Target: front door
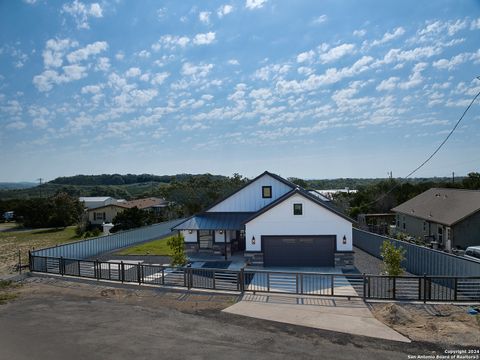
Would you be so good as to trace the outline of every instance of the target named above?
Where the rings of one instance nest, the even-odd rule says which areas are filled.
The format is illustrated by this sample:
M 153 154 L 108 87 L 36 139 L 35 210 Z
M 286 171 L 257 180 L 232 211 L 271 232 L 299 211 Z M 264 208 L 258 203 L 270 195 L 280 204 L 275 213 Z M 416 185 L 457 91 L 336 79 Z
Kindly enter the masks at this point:
M 198 237 L 199 249 L 212 249 L 213 245 L 213 237 L 214 235 L 212 230 L 199 230 L 198 233 Z
M 238 242 L 238 251 L 245 251 L 246 246 L 245 239 L 245 234 L 244 230 L 240 230 L 242 231 L 236 231 L 236 238 Z

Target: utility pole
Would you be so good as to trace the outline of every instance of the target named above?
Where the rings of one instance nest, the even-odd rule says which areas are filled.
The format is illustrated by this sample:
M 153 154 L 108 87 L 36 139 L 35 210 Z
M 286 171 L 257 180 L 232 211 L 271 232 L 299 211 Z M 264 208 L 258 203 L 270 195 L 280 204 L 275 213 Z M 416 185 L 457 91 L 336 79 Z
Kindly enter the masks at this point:
M 387 171 L 387 175 L 388 175 L 390 180 L 392 180 L 393 175 L 392 171 L 388 172 Z
M 456 173 L 452 172 L 452 183 L 455 183 L 455 174 Z
M 41 187 L 43 179 L 44 178 L 39 178 L 37 179 L 39 182 L 39 187 L 40 199 L 42 196 L 42 191 Z

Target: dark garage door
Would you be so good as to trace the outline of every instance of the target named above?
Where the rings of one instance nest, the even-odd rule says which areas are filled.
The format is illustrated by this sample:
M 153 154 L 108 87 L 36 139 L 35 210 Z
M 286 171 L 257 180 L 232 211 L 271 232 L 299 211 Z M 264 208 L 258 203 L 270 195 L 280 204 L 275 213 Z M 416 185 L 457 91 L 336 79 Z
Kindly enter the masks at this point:
M 264 255 L 264 266 L 286 266 L 309 267 L 327 267 L 334 266 L 334 260 L 335 236 L 327 235 L 329 236 L 262 236 L 262 244 Z

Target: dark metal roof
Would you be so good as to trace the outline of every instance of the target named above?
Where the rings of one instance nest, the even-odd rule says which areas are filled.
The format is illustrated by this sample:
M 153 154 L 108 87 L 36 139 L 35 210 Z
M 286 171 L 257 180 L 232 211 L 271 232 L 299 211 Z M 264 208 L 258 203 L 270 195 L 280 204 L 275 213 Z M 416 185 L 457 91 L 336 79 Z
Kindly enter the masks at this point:
M 171 229 L 174 230 L 244 230 L 244 221 L 256 213 L 253 212 L 207 212 L 192 216 L 180 224 Z
M 319 198 L 311 194 L 307 191 L 302 188 L 298 187 L 285 194 L 273 202 L 261 209 L 255 213 L 249 218 L 245 220 L 245 224 L 262 214 L 281 203 L 295 194 L 301 195 L 315 203 L 323 207 L 339 216 L 352 223 L 356 223 L 357 222 L 344 214 L 338 209 L 329 202 L 323 201 Z
M 450 226 L 455 224 L 480 210 L 480 191 L 476 190 L 450 189 L 446 188 L 432 188 L 405 202 L 392 209 L 392 211 L 423 219 L 427 221 L 434 222 Z

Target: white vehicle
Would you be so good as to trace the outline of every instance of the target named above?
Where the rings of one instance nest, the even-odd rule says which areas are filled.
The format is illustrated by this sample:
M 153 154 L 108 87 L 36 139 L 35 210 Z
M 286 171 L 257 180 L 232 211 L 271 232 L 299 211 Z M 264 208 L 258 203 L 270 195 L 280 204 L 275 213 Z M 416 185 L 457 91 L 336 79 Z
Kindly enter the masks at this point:
M 467 248 L 464 255 L 466 258 L 480 262 L 480 246 L 469 246 L 471 247 L 467 247 Z

